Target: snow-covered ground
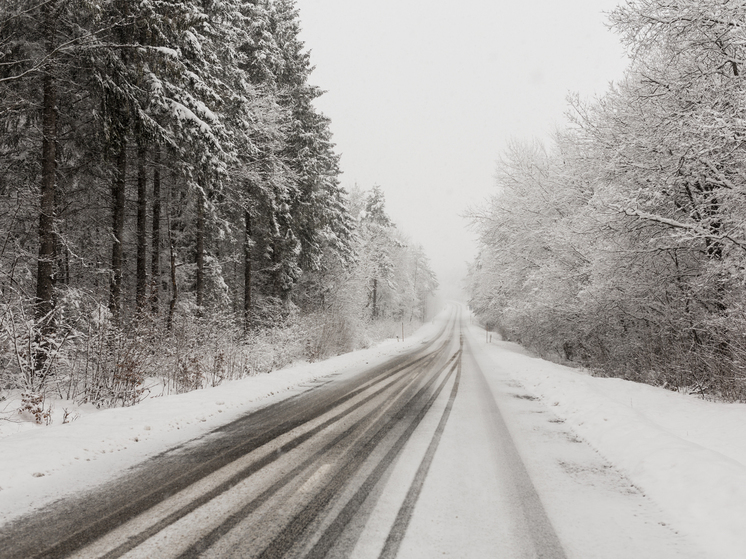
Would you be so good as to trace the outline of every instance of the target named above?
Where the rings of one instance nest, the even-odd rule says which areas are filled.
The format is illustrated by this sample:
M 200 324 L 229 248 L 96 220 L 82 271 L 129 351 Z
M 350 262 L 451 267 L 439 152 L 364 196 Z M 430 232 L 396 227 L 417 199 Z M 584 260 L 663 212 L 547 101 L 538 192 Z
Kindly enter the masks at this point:
M 617 379 L 592 377 L 580 371 L 530 356 L 522 347 L 494 339 L 487 345 L 483 329 L 471 325 L 472 332 L 495 367 L 508 374 L 541 400 L 577 434 L 620 470 L 638 487 L 668 514 L 677 530 L 688 536 L 714 559 L 743 559 L 746 555 L 746 405 L 713 402 L 651 386 Z
M 744 558 L 746 552 L 746 405 L 717 403 L 619 379 L 594 378 L 580 371 L 534 358 L 518 346 L 504 342 L 485 343 L 483 330 L 469 325 L 487 363 L 481 362 L 485 375 L 499 368 L 551 407 L 552 411 L 662 508 L 675 523 L 674 528 L 691 538 L 715 558 Z M 64 495 L 101 483 L 149 457 L 199 436 L 247 412 L 293 394 L 317 380 L 335 374 L 351 374 L 419 344 L 436 332 L 442 322 L 435 320 L 403 343 L 391 340 L 372 348 L 312 364 L 306 364 L 186 394 L 150 399 L 134 407 L 104 410 L 68 408 L 80 417 L 63 425 L 58 417 L 66 403 L 56 403 L 57 421 L 50 426 L 0 422 L 0 524 Z

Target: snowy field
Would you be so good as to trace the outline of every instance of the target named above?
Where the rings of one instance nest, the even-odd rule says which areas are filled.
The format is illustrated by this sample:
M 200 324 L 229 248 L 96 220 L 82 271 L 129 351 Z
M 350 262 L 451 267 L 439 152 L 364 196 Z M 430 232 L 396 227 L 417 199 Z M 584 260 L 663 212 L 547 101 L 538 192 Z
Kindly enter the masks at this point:
M 533 358 L 517 345 L 496 341 L 486 345 L 482 329 L 470 326 L 485 374 L 498 370 L 506 372 L 551 408 L 553 412 L 669 514 L 678 529 L 717 558 L 744 558 L 746 537 L 746 405 L 708 402 L 694 397 L 621 380 L 590 377 L 577 370 Z M 134 407 L 103 410 L 74 408 L 63 402 L 55 403 L 55 423 L 48 426 L 0 421 L 0 522 L 5 522 L 64 495 L 104 482 L 123 470 L 167 449 L 184 443 L 250 411 L 282 399 L 332 375 L 352 374 L 422 343 L 437 332 L 441 323 L 436 319 L 403 343 L 391 339 L 373 348 L 312 364 L 304 364 L 187 394 L 153 398 Z M 60 417 L 65 406 L 78 419 L 62 425 Z

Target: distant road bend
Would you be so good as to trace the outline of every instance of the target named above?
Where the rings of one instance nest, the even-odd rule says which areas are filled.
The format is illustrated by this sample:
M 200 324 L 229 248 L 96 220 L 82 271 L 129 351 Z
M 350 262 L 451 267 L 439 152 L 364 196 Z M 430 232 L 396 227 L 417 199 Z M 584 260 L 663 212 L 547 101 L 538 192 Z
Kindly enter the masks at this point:
M 223 557 L 266 558 L 522 557 L 565 558 L 563 551 L 471 351 L 458 308 L 453 308 L 439 335 L 419 348 L 355 375 L 344 375 L 250 414 L 188 444 L 170 450 L 90 494 L 60 502 L 42 514 L 21 520 L 0 531 L 0 557 L 153 558 Z M 478 417 L 487 427 L 471 428 L 466 417 Z M 489 464 L 491 456 L 499 456 L 500 467 Z M 469 449 L 486 449 L 484 455 L 471 455 Z M 487 483 L 479 472 L 489 471 Z

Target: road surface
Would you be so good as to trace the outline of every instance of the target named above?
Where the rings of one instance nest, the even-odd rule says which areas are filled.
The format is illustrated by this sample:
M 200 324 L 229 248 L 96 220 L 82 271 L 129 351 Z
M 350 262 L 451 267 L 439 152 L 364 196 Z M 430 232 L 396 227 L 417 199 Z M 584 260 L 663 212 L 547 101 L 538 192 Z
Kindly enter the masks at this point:
M 440 334 L 415 350 L 362 373 L 346 375 L 309 387 L 306 391 L 248 415 L 201 438 L 163 453 L 104 487 L 47 508 L 44 513 L 20 520 L 0 531 L 0 557 L 151 558 L 224 557 L 247 558 L 435 558 L 689 557 L 686 544 L 664 523 L 654 505 L 560 423 L 545 406 L 505 376 L 489 371 L 479 361 L 478 343 L 463 325 L 461 308 L 454 307 Z

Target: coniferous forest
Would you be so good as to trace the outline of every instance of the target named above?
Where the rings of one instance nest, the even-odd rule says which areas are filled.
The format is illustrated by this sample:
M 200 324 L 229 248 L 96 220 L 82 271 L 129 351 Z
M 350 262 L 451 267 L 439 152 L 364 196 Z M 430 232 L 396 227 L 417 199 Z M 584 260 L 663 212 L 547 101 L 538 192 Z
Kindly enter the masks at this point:
M 28 409 L 42 415 L 44 394 L 53 391 L 64 398 L 105 406 L 134 404 L 143 396 L 148 378 L 159 378 L 167 391 L 179 392 L 271 370 L 300 358 L 312 360 L 354 349 L 424 320 L 427 298 L 438 286 L 424 252 L 400 234 L 386 213 L 382 190 L 343 189 L 329 120 L 313 106 L 321 91 L 310 83 L 311 58 L 299 35 L 301 22 L 293 0 L 95 0 L 2 0 L 0 35 L 0 390 L 23 390 Z
M 570 126 L 557 132 L 551 145 L 514 142 L 497 167 L 497 192 L 486 209 L 473 212 L 481 250 L 468 275 L 471 305 L 492 328 L 546 356 L 586 365 L 599 374 L 617 376 L 709 396 L 746 399 L 746 191 L 744 63 L 746 56 L 743 2 L 641 0 L 622 4 L 611 15 L 612 28 L 621 36 L 633 60 L 624 78 L 596 100 L 569 99 Z

